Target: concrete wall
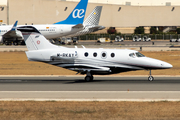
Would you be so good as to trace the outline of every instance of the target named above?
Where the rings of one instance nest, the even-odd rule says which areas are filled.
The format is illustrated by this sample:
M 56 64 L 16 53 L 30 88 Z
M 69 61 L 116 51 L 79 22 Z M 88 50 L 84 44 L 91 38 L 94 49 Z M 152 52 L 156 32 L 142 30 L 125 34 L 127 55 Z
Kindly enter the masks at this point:
M 89 3 L 96 3 L 111 4 L 126 5 L 126 2 L 130 2 L 132 6 L 166 6 L 166 3 L 170 3 L 172 7 L 173 6 L 180 6 L 180 0 L 89 0 Z M 68 1 L 73 1 L 78 2 L 81 0 L 65 0 Z
M 102 25 L 108 27 L 129 28 L 133 28 L 139 26 L 180 26 L 180 6 L 176 6 L 172 12 L 172 6 L 133 6 L 117 5 L 107 4 L 89 3 L 87 8 L 86 17 L 90 14 L 93 9 L 98 5 L 102 5 L 103 7 L 102 13 L 100 21 L 100 25 Z M 19 22 L 19 24 L 26 24 L 24 23 L 31 24 L 50 24 L 66 19 L 70 13 L 74 8 L 77 4 L 79 2 L 73 2 L 54 0 L 9 0 L 9 24 L 13 24 L 17 19 Z M 4 11 L 0 12 L 1 19 L 3 19 L 3 21 L 7 22 L 7 9 L 4 9 Z M 65 7 L 69 8 L 65 11 L 64 12 Z M 118 12 L 119 8 L 121 8 L 120 11 L 119 10 Z
M 0 24 L 5 23 L 7 23 L 7 6 L 5 5 L 1 5 L 0 3 Z
M 165 6 L 163 7 L 152 7 L 128 6 L 109 5 L 104 5 L 101 19 L 102 19 L 101 23 L 104 24 L 108 25 L 107 26 L 126 27 L 146 26 L 180 26 L 180 17 L 179 15 L 180 11 L 180 7 L 175 7 L 174 11 L 170 11 L 172 10 L 172 7 Z M 121 10 L 118 12 L 119 7 L 121 7 Z

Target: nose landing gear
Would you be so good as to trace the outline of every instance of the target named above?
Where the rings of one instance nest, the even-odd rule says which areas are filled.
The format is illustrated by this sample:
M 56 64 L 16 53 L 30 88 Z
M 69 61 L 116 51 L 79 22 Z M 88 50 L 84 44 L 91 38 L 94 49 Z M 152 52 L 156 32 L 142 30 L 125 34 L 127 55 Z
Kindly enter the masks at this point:
M 151 69 L 149 73 L 150 76 L 148 78 L 149 81 L 153 81 L 154 79 L 153 75 L 152 77 L 151 74 Z

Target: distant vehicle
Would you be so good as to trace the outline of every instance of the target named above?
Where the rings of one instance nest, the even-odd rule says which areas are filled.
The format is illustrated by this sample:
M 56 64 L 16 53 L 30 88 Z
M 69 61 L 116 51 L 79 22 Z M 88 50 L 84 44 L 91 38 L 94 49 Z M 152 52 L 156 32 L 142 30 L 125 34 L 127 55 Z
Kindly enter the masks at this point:
M 141 38 L 137 36 L 134 36 L 133 38 L 133 42 L 136 42 L 141 41 Z
M 180 38 L 176 39 L 170 39 L 170 42 L 180 42 Z
M 107 42 L 111 42 L 110 38 L 98 38 L 98 41 L 96 41 L 100 43 Z
M 78 37 L 73 37 L 72 41 L 73 39 L 73 43 L 78 43 Z
M 115 38 L 115 42 L 123 42 L 124 40 L 124 38 L 119 36 L 116 36 Z
M 0 23 L 0 26 L 6 26 L 6 23 Z
M 72 43 L 72 39 L 70 37 L 68 38 L 65 37 L 61 38 L 61 44 L 71 44 Z
M 147 37 L 148 36 L 143 36 L 143 40 L 141 41 L 151 41 L 151 38 Z

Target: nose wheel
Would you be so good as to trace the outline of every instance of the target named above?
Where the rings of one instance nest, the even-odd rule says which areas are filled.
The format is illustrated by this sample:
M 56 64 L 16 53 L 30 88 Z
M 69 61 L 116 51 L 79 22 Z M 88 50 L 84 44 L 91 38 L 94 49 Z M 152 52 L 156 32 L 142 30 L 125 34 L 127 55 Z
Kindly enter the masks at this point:
M 154 78 L 151 74 L 151 69 L 149 74 L 150 76 L 148 78 L 149 81 L 153 81 L 154 79 Z
M 154 79 L 154 77 L 153 76 L 149 76 L 148 79 L 149 81 L 153 81 Z

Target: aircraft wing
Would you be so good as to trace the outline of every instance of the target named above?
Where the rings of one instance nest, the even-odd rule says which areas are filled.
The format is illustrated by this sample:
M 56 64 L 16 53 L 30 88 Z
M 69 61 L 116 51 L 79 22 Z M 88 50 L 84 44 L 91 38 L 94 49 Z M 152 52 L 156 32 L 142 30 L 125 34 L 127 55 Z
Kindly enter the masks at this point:
M 95 65 L 83 64 L 67 64 L 69 65 L 65 64 L 64 66 L 61 66 L 67 68 L 71 70 L 82 71 L 108 71 L 111 69 L 107 67 L 93 66 Z
M 73 28 L 79 28 L 77 29 L 82 28 L 84 27 L 83 24 L 78 24 L 72 27 Z
M 21 32 L 17 30 L 17 25 L 18 21 L 16 21 L 13 26 L 12 29 L 7 32 L 3 35 L 4 38 L 8 38 L 17 37 L 23 38 L 22 33 Z

